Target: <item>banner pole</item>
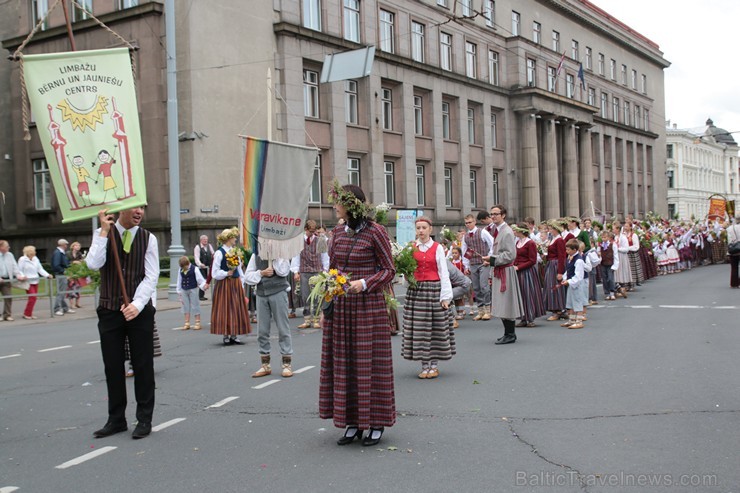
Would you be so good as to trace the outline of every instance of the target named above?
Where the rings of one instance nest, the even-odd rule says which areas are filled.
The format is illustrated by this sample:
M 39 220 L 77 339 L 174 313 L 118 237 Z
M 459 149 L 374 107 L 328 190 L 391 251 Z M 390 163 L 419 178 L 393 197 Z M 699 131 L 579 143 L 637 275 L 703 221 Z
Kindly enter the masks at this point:
M 61 1 L 62 7 L 65 19 L 67 32 L 71 47 L 71 51 L 76 51 L 76 45 L 71 24 L 68 8 L 66 0 Z

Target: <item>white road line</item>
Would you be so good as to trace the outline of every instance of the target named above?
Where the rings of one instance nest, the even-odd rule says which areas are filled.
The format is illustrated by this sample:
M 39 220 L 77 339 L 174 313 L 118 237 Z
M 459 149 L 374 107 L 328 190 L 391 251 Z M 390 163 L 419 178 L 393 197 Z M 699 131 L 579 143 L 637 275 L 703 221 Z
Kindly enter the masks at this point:
M 172 328 L 171 330 L 176 331 L 183 331 L 184 329 L 184 327 L 174 327 L 176 328 Z
M 207 407 L 204 409 L 216 408 L 220 407 L 226 404 L 239 398 L 239 396 L 230 396 Z
M 65 346 L 56 347 L 39 350 L 37 352 L 41 353 L 46 352 L 58 350 L 63 349 L 69 348 L 73 347 L 70 345 L 65 345 Z
M 9 487 L 4 487 L 0 488 L 0 493 L 11 493 L 16 491 L 19 490 L 19 487 L 11 486 L 7 486 Z
M 704 308 L 703 306 L 695 305 L 659 305 L 659 308 L 684 309 L 699 309 Z
M 97 340 L 93 341 L 87 342 L 87 344 L 96 344 L 100 343 L 100 340 Z
M 55 467 L 58 469 L 64 469 L 68 468 L 72 466 L 78 465 L 92 459 L 109 452 L 114 450 L 118 447 L 110 446 L 106 446 L 94 451 L 71 460 L 57 466 Z
M 171 426 L 186 420 L 186 418 L 176 418 L 169 421 L 165 422 L 153 427 L 152 430 L 153 432 L 157 432 L 167 428 Z
M 304 367 L 294 371 L 293 373 L 295 374 L 299 374 L 309 370 L 315 368 L 315 366 L 307 366 L 305 367 Z
M 653 308 L 652 307 L 652 305 L 627 305 L 626 308 L 645 309 Z
M 252 389 L 258 389 L 256 390 L 262 389 L 268 386 L 281 381 L 282 380 L 276 379 L 272 379 L 274 380 L 270 380 L 262 384 L 255 386 L 252 387 Z
M 739 308 L 735 306 L 716 306 L 711 308 L 714 308 L 712 309 L 727 310 L 733 310 Z
M 19 354 L 13 354 L 4 356 L 0 356 L 0 360 L 5 359 L 17 357 L 21 356 L 22 355 L 18 353 Z M 0 492 L 1 493 L 2 493 L 1 489 Z

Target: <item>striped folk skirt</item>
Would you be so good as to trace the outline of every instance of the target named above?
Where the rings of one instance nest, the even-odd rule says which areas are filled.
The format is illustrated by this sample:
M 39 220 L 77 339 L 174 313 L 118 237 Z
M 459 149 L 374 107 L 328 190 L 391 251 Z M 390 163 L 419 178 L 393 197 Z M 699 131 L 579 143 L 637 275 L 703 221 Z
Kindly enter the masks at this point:
M 449 360 L 456 352 L 452 312 L 443 308 L 440 304 L 440 297 L 441 285 L 440 281 L 423 281 L 418 283 L 417 287 L 408 289 L 404 306 L 403 327 L 402 355 L 404 359 L 416 361 Z
M 546 311 L 559 312 L 565 310 L 565 303 L 566 291 L 565 287 L 559 287 L 561 283 L 557 280 L 558 266 L 558 259 L 548 260 L 545 270 L 545 283 L 543 293 L 544 303 Z
M 528 322 L 532 322 L 537 318 L 544 316 L 546 312 L 543 297 L 543 292 L 539 277 L 539 273 L 537 265 L 516 272 L 519 280 L 519 286 L 521 291 L 522 305 L 524 313 L 522 319 Z
M 644 247 L 640 247 L 639 254 L 643 269 L 644 275 L 646 280 L 651 279 L 657 276 L 657 265 L 654 254 L 648 249 Z
M 625 284 L 627 285 L 633 283 L 632 270 L 631 272 L 630 261 L 627 252 L 619 252 L 619 264 L 618 269 L 615 273 L 615 283 L 622 285 Z
M 642 283 L 645 279 L 644 273 L 641 260 L 638 252 L 634 252 L 630 251 L 628 254 L 630 268 L 634 284 L 635 283 Z
M 210 330 L 211 334 L 224 335 L 244 335 L 251 332 L 247 306 L 244 290 L 240 278 L 226 278 L 217 282 L 214 288 L 211 315 L 211 325 Z
M 162 350 L 157 328 L 156 321 L 155 319 L 153 327 L 153 339 L 154 351 L 153 356 L 158 357 L 162 355 Z M 125 360 L 130 360 L 130 351 L 128 338 L 126 336 L 124 347 L 125 356 Z

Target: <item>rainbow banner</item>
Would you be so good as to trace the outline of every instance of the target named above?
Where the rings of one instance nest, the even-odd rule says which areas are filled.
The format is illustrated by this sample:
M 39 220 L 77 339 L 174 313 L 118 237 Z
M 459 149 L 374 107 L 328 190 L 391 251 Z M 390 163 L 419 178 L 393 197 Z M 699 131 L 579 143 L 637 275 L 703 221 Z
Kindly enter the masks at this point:
M 57 199 L 64 223 L 95 217 L 103 206 L 113 212 L 147 204 L 143 157 L 136 96 L 128 48 L 111 49 L 32 55 L 23 56 L 25 83 Z
M 288 144 L 249 137 L 244 137 L 244 157 L 243 192 L 241 227 L 242 244 L 249 250 L 258 254 L 264 259 L 291 258 L 302 251 L 304 225 L 308 211 L 309 196 L 313 178 L 315 164 L 318 157 L 318 149 Z

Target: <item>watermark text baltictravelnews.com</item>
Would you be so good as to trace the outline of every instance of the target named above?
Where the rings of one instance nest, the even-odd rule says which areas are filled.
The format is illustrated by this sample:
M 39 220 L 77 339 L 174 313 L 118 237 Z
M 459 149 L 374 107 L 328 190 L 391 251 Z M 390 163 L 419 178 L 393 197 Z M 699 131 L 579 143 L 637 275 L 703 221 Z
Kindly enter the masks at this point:
M 632 473 L 623 472 L 598 474 L 581 474 L 575 471 L 548 472 L 542 471 L 531 473 L 524 471 L 515 471 L 515 486 L 598 486 L 643 487 L 647 486 L 662 487 L 710 487 L 718 485 L 717 474 L 688 474 Z

